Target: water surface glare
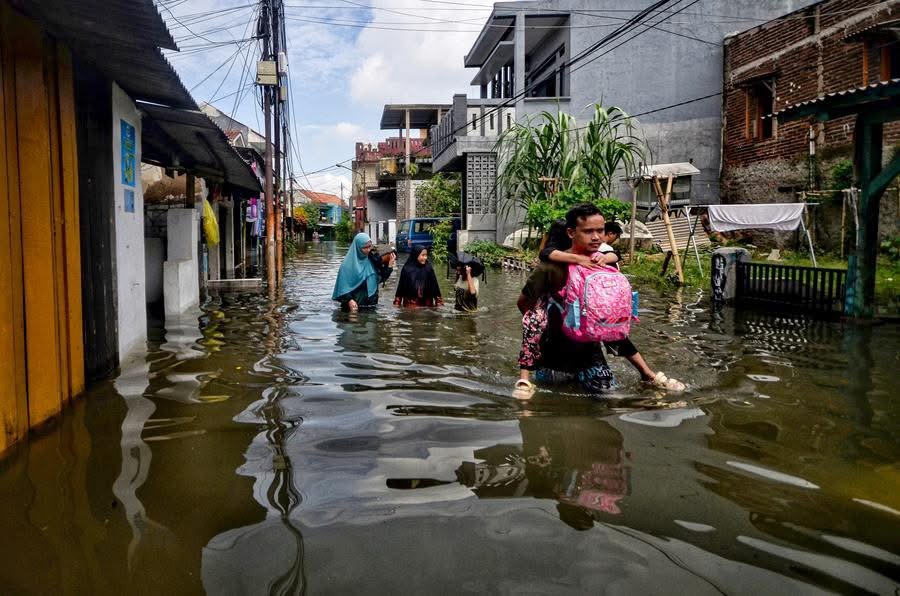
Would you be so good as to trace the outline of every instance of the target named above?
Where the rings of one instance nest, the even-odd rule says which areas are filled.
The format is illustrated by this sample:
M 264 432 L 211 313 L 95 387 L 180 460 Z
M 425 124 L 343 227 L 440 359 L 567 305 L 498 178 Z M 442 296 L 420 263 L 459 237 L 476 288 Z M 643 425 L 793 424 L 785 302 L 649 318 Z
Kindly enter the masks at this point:
M 688 393 L 675 397 L 646 389 L 624 360 L 610 359 L 619 384 L 611 400 L 588 400 L 571 387 L 541 391 L 526 405 L 510 397 L 522 327 L 514 303 L 525 278 L 517 273 L 489 273 L 476 315 L 462 315 L 451 310 L 399 310 L 390 305 L 396 278 L 387 281 L 378 313 L 337 313 L 329 297 L 344 248 L 326 242 L 307 246 L 287 264 L 285 288 L 273 301 L 258 293 L 212 296 L 197 313 L 152 328 L 147 352 L 124 364 L 118 378 L 93 387 L 64 417 L 0 459 L 0 594 L 590 593 L 797 594 L 822 592 L 896 594 L 900 591 L 900 357 L 897 325 L 856 326 L 726 310 L 714 316 L 701 293 L 641 291 L 642 313 L 632 337 L 651 365 L 690 384 Z

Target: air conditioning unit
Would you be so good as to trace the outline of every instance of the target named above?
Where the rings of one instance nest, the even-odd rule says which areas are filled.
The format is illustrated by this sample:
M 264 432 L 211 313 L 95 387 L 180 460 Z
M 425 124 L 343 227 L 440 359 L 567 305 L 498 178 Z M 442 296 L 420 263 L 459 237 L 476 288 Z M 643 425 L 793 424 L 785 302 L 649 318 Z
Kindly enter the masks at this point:
M 278 76 L 276 70 L 276 65 L 275 61 L 259 61 L 257 65 L 257 75 L 256 84 L 267 86 L 275 86 L 278 82 Z

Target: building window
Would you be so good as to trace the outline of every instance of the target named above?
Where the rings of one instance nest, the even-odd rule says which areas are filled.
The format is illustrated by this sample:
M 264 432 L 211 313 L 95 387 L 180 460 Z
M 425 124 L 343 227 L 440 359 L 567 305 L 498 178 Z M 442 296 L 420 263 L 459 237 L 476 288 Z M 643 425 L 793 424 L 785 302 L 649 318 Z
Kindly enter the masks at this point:
M 494 117 L 494 113 L 492 111 L 489 116 L 489 127 L 492 131 L 494 129 L 495 125 Z
M 888 41 L 881 44 L 880 80 L 885 81 L 900 78 L 900 44 L 895 41 Z
M 472 129 L 474 132 L 477 128 L 477 115 L 473 113 L 472 116 L 472 124 L 471 122 Z
M 771 80 L 760 81 L 745 89 L 745 138 L 760 141 L 767 140 L 774 137 L 776 124 L 773 114 L 775 110 L 774 97 L 775 82 Z
M 506 116 L 506 125 L 507 129 L 511 128 L 511 114 L 507 113 Z

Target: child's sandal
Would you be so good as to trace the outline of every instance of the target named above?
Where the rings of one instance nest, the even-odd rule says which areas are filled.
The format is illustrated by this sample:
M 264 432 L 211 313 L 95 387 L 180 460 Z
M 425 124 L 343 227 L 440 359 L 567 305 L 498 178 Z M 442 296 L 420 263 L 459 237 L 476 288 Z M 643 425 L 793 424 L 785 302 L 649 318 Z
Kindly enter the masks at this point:
M 519 379 L 515 384 L 514 389 L 512 394 L 516 399 L 527 400 L 531 398 L 535 392 L 535 388 L 534 384 L 527 380 L 523 379 Z
M 657 388 L 664 389 L 668 391 L 681 392 L 686 389 L 686 385 L 676 379 L 667 377 L 662 371 L 656 373 L 656 375 L 651 382 L 651 385 Z

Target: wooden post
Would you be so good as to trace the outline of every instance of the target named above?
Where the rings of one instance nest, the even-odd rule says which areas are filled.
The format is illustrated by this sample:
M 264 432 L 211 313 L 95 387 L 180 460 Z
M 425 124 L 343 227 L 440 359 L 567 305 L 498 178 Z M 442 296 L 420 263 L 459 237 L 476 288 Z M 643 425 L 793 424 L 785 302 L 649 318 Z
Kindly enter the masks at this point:
M 669 199 L 672 189 L 674 177 L 670 175 L 667 180 L 667 184 L 665 193 L 663 193 L 658 177 L 654 177 L 653 181 L 661 211 L 662 216 L 666 229 L 675 265 L 678 282 L 683 285 L 684 283 L 684 276 L 673 230 L 668 213 L 668 207 Z
M 628 260 L 629 264 L 634 263 L 635 237 L 635 226 L 637 203 L 637 195 L 641 179 L 639 178 L 634 182 L 632 196 L 631 215 L 629 235 L 629 247 Z

